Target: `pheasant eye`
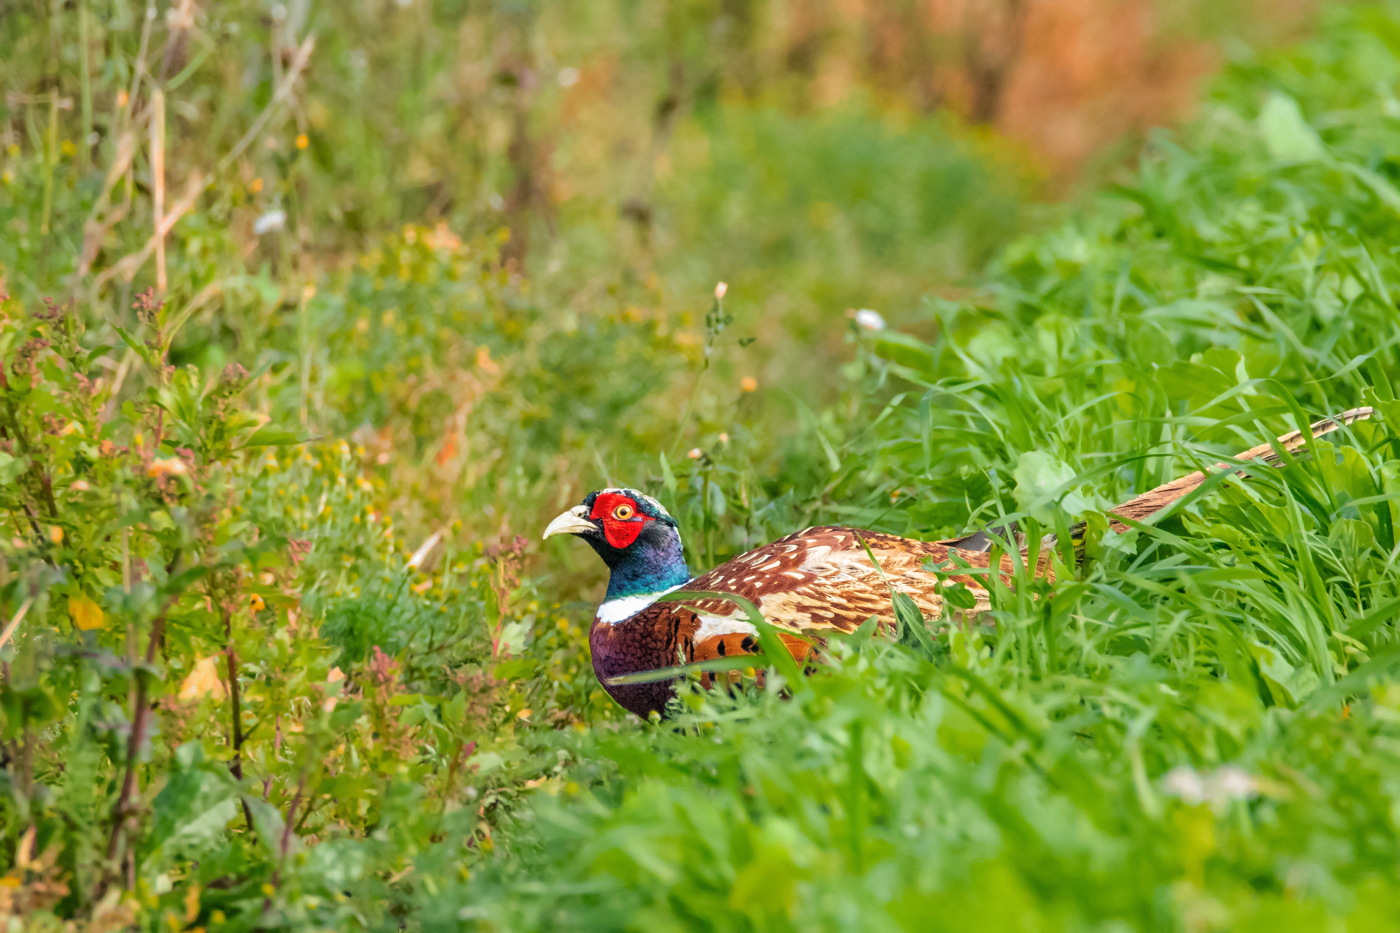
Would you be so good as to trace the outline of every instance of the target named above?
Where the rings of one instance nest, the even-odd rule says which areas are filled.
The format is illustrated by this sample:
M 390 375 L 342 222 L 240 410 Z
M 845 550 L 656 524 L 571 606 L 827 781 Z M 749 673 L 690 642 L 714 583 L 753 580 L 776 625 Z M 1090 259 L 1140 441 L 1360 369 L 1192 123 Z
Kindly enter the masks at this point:
M 634 511 L 632 507 L 624 504 L 616 507 L 613 513 L 614 519 L 625 521 L 630 519 L 634 515 Z

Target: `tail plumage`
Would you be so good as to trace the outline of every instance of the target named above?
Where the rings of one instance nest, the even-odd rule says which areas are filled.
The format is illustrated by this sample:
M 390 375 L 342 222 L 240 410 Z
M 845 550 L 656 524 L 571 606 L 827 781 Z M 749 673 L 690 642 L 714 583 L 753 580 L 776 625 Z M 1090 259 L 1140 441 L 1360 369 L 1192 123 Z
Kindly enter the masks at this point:
M 1198 487 L 1211 475 L 1225 471 L 1241 473 L 1247 472 L 1237 465 L 1222 462 L 1214 465 L 1208 472 L 1197 471 L 1157 487 L 1110 510 L 1110 514 L 1136 521 L 1142 521 Z M 1339 415 L 1322 419 L 1310 425 L 1309 434 L 1297 431 L 1278 437 L 1275 443 L 1266 443 L 1237 454 L 1233 461 L 1251 461 L 1273 466 L 1280 462 L 1279 450 L 1292 453 L 1305 446 L 1308 440 L 1319 438 L 1343 426 L 1368 419 L 1374 414 L 1371 407 L 1361 407 L 1344 412 Z M 1126 526 L 1116 524 L 1118 530 L 1126 530 Z
M 1371 417 L 1374 413 L 1371 407 L 1360 407 L 1314 422 L 1306 435 L 1300 430 L 1276 438 L 1276 442 L 1263 444 L 1237 454 L 1232 463 L 1220 462 L 1205 471 L 1197 471 L 1157 487 L 1109 510 L 1110 515 L 1138 522 L 1145 520 L 1202 485 L 1209 476 L 1226 471 L 1242 474 L 1247 471 L 1238 462 L 1247 461 L 1273 466 L 1281 462 L 1280 451 L 1292 453 L 1306 445 L 1309 440 L 1321 437 L 1339 428 Z M 1012 541 L 1020 548 L 1025 548 L 1024 535 L 1013 521 L 1005 526 L 991 527 L 957 539 L 939 542 L 966 551 L 990 551 L 994 545 Z M 1071 527 L 1071 534 L 1077 549 L 1081 546 L 1085 525 L 1081 522 Z M 1119 532 L 1127 531 L 1129 526 L 1113 520 L 1110 527 Z M 1053 545 L 1056 538 L 1050 535 L 1042 545 Z

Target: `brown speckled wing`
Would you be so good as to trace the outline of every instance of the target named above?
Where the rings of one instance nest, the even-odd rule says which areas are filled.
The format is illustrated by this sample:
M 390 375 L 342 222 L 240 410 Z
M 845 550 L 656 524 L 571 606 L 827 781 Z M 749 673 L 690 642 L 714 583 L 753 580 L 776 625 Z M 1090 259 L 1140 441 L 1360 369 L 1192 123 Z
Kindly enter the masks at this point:
M 755 603 L 769 623 L 793 633 L 819 639 L 826 632 L 851 632 L 874 615 L 883 629 L 894 626 L 891 587 L 908 594 L 931 621 L 943 617 L 943 601 L 937 576 L 923 568 L 928 560 L 937 565 L 947 560 L 950 549 L 942 545 L 842 527 L 817 527 L 789 536 L 731 560 L 687 585 L 684 590 L 734 593 Z M 743 611 L 731 601 L 702 599 L 693 601 L 658 603 L 643 611 L 649 627 L 665 628 L 677 622 L 680 654 L 688 660 L 706 660 L 751 651 L 744 632 L 723 632 L 723 620 L 744 621 Z M 957 552 L 973 567 L 987 567 L 988 554 L 975 552 Z M 985 594 L 980 582 L 970 577 L 956 577 L 979 595 Z M 862 537 L 880 564 L 878 571 L 861 542 Z

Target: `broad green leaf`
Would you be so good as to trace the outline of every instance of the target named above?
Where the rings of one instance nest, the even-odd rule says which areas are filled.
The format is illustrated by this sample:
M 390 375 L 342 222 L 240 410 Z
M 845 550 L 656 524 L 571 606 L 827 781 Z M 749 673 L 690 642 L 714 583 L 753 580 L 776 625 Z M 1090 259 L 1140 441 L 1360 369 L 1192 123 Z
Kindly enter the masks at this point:
M 1016 483 L 1014 494 L 1018 506 L 1044 522 L 1054 514 L 1048 505 L 1058 499 L 1062 509 L 1074 516 L 1088 510 L 1089 504 L 1079 493 L 1064 488 L 1075 481 L 1077 475 L 1073 468 L 1053 455 L 1043 451 L 1028 451 L 1020 456 L 1013 475 Z
M 1281 92 L 1275 91 L 1270 93 L 1261 109 L 1258 121 L 1261 136 L 1270 155 L 1279 161 L 1298 162 L 1320 159 L 1326 155 L 1325 147 L 1315 131 L 1306 121 L 1296 100 Z
M 265 447 L 278 447 L 293 446 L 303 443 L 304 439 L 295 432 L 268 427 L 264 427 L 258 430 L 240 445 L 239 449 L 251 449 Z

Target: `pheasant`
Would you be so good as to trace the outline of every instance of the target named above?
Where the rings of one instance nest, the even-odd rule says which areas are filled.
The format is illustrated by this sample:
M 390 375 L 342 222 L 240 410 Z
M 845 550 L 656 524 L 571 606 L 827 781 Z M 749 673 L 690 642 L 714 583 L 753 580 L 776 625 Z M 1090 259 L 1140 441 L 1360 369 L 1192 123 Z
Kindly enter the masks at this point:
M 597 491 L 550 522 L 543 535 L 569 534 L 581 537 L 598 553 L 610 571 L 609 585 L 589 633 L 595 673 L 608 693 L 624 708 L 646 719 L 653 712 L 664 715 L 675 681 L 617 682 L 620 677 L 692 663 L 758 653 L 758 633 L 738 603 L 713 597 L 661 602 L 660 597 L 679 590 L 736 595 L 755 605 L 799 664 L 804 664 L 825 635 L 852 632 L 873 616 L 884 633 L 896 628 L 892 591 L 907 593 L 928 621 L 944 617 L 946 587 L 958 582 L 977 599 L 970 616 L 988 607 L 985 585 L 974 574 L 939 574 L 924 568 L 955 560 L 970 569 L 989 569 L 993 539 L 984 531 L 956 539 L 928 542 L 834 525 L 808 528 L 741 555 L 698 577 L 691 577 L 676 521 L 656 499 L 632 488 L 610 488 Z M 1109 515 L 1140 522 L 1201 485 L 1209 474 L 1198 471 L 1156 488 L 1111 510 Z M 1307 442 L 1301 431 L 1237 454 L 1234 461 L 1278 462 L 1277 450 L 1294 451 Z M 1343 425 L 1370 417 L 1373 410 L 1361 407 L 1311 425 L 1310 435 L 1317 438 Z M 1003 555 L 999 570 L 1008 585 L 1012 579 L 1011 556 Z M 999 537 L 1020 536 L 1014 525 L 999 530 Z M 717 677 L 706 671 L 700 679 L 708 689 Z M 1208 473 L 1240 469 L 1219 462 Z M 1113 520 L 1109 526 L 1120 533 L 1129 526 Z M 1036 573 L 1049 573 L 1043 560 Z

